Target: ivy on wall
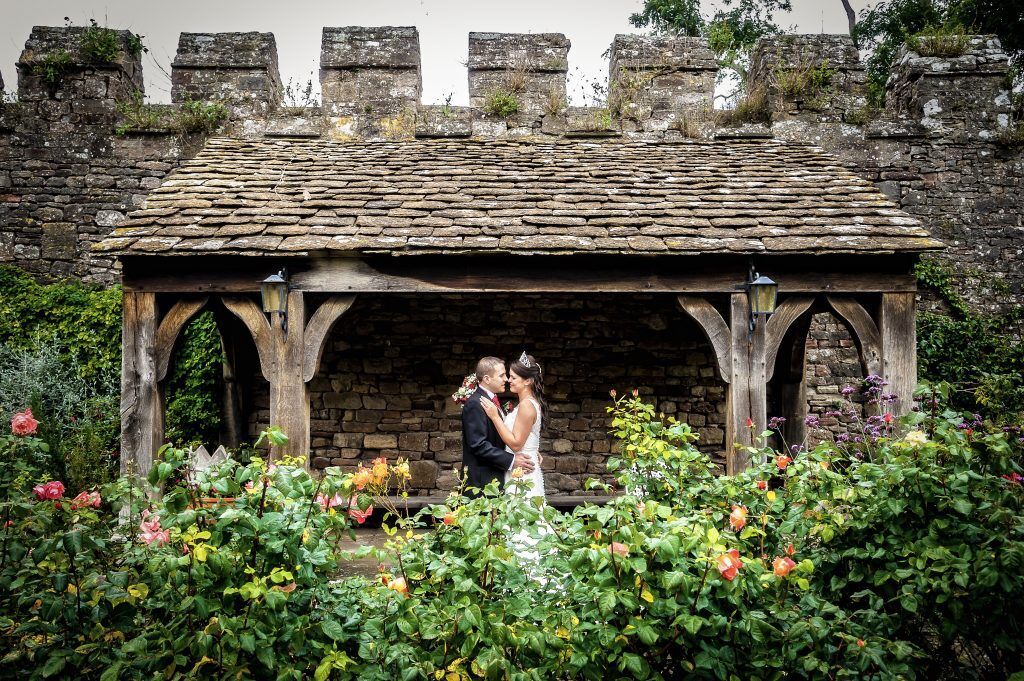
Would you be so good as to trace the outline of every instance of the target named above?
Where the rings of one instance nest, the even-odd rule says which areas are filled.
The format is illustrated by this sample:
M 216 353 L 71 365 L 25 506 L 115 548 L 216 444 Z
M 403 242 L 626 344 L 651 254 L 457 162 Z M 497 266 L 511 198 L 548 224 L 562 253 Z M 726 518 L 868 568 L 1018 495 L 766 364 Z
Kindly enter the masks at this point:
M 920 261 L 915 271 L 919 282 L 935 291 L 948 305 L 950 314 L 923 312 L 919 314 L 917 327 L 919 375 L 923 380 L 949 382 L 956 389 L 950 397 L 957 408 L 980 412 L 990 417 L 1011 418 L 1024 414 L 1024 308 L 1016 307 L 1002 314 L 993 315 L 974 312 L 960 293 L 955 273 L 949 266 L 934 258 Z
M 174 355 L 166 386 L 166 437 L 180 447 L 186 444 L 200 444 L 209 445 L 217 442 L 221 421 L 219 397 L 222 391 L 222 370 L 223 352 L 219 333 L 213 313 L 205 310 L 187 326 Z
M 31 350 L 46 346 L 54 349 L 65 362 L 78 368 L 82 379 L 95 394 L 118 395 L 120 390 L 122 303 L 121 286 L 100 288 L 73 281 L 41 284 L 17 267 L 0 265 L 0 290 L 6 292 L 0 298 L 0 346 L 8 350 Z M 178 443 L 216 443 L 220 420 L 219 397 L 220 365 L 222 354 L 219 336 L 212 313 L 203 313 L 188 326 L 173 359 L 167 383 L 167 433 Z M 119 419 L 115 409 L 108 418 Z

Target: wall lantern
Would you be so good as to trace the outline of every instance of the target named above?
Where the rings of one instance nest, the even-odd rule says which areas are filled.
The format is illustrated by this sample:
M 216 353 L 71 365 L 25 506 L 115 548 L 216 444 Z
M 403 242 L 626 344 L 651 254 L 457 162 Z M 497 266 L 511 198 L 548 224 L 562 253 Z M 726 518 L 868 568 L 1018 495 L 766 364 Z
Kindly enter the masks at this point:
M 766 318 L 776 311 L 778 284 L 767 276 L 760 275 L 752 270 L 750 280 L 747 284 L 747 290 L 751 313 L 750 326 L 752 332 L 756 326 L 756 321 L 759 316 Z
M 262 307 L 264 312 L 272 315 L 281 315 L 282 323 L 285 322 L 287 303 L 288 284 L 286 271 L 282 269 L 279 273 L 270 275 L 261 282 L 261 289 Z

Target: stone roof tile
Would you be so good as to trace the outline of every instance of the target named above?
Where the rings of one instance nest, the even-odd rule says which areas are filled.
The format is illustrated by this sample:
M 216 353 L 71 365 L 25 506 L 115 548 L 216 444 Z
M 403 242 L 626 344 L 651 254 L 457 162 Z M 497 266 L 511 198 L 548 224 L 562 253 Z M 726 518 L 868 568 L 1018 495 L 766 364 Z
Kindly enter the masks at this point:
M 320 251 L 405 254 L 495 252 L 524 253 L 883 253 L 927 251 L 942 247 L 921 225 L 870 184 L 815 147 L 771 141 L 655 142 L 611 140 L 492 140 L 438 139 L 395 142 L 342 142 L 320 139 L 276 138 L 255 139 L 212 138 L 198 155 L 180 166 L 96 248 L 112 254 L 304 254 Z

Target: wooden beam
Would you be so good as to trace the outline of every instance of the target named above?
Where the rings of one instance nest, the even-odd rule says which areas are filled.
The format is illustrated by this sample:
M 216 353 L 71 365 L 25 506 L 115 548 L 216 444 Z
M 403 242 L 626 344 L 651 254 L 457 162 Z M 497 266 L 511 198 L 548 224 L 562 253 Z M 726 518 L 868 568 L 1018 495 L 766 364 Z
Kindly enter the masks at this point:
M 163 381 L 167 374 L 174 346 L 183 327 L 206 305 L 208 298 L 204 297 L 196 300 L 178 300 L 161 321 L 157 330 L 155 342 L 156 374 L 158 381 Z
M 882 361 L 883 353 L 881 336 L 877 325 L 863 306 L 856 300 L 849 297 L 827 296 L 828 303 L 845 322 L 850 326 L 861 355 L 862 366 L 867 374 L 883 375 L 883 366 Z M 915 295 L 909 294 L 912 299 Z
M 312 316 L 306 328 L 304 341 L 305 345 L 302 363 L 302 374 L 304 382 L 309 382 L 317 372 L 324 349 L 327 336 L 335 323 L 352 305 L 355 299 L 354 295 L 334 296 L 323 302 Z
M 295 272 L 291 281 L 294 287 L 308 292 L 395 293 L 545 292 L 580 293 L 734 293 L 746 280 L 745 268 L 722 268 L 710 271 L 682 271 L 647 261 L 647 266 L 619 269 L 588 266 L 581 262 L 560 264 L 558 268 L 544 265 L 534 258 L 530 264 L 515 262 L 514 258 L 505 259 L 500 269 L 474 266 L 472 261 L 447 264 L 420 264 L 414 257 L 372 263 L 359 259 L 343 258 L 314 260 L 307 270 Z M 911 275 L 872 273 L 809 273 L 787 272 L 778 274 L 780 293 L 816 293 L 834 291 L 916 291 L 916 282 Z
M 311 293 L 472 293 L 476 292 L 557 293 L 735 293 L 747 280 L 747 260 L 729 259 L 714 260 L 676 257 L 603 258 L 542 256 L 497 258 L 446 256 L 299 258 L 286 259 L 242 258 L 211 267 L 210 258 L 171 258 L 176 266 L 171 271 L 163 260 L 151 258 L 144 263 L 137 258 L 125 263 L 124 286 L 126 290 L 159 292 L 240 294 L 258 292 L 261 279 L 284 264 L 290 269 L 292 288 Z M 780 283 L 780 293 L 914 291 L 916 286 L 915 278 L 888 261 L 877 271 L 827 269 L 830 263 L 841 267 L 841 261 L 814 261 L 821 271 L 807 272 L 805 258 L 774 261 L 773 275 Z
M 813 296 L 795 296 L 783 301 L 769 318 L 765 330 L 765 349 L 766 381 L 770 381 L 774 375 L 776 359 L 781 345 L 791 325 L 805 313 L 815 301 Z
M 222 300 L 224 307 L 237 316 L 249 330 L 255 344 L 259 358 L 263 377 L 270 382 L 277 371 L 275 364 L 277 359 L 270 324 L 259 306 L 252 299 L 240 297 L 224 297 Z
M 693 296 L 679 295 L 677 300 L 681 308 L 697 322 L 713 349 L 718 377 L 727 383 L 732 380 L 732 345 L 729 327 L 719 312 L 705 298 Z
M 153 463 L 153 459 L 163 440 L 163 410 L 162 397 L 156 370 L 155 345 L 158 312 L 155 294 L 124 291 L 123 298 L 121 414 L 121 469 L 143 477 L 147 475 Z
M 883 294 L 879 315 L 879 326 L 883 364 L 882 376 L 888 383 L 888 391 L 897 395 L 897 400 L 892 409 L 897 416 L 908 413 L 913 405 L 913 392 L 916 388 L 917 378 L 916 345 L 916 296 L 912 293 L 891 293 Z

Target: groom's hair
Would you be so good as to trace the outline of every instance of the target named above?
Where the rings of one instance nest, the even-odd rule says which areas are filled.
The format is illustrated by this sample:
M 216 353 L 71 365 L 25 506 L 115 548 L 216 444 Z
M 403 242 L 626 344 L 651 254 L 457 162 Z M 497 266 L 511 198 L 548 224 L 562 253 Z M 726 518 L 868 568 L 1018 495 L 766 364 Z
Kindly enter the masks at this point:
M 504 361 L 499 358 L 491 356 L 487 356 L 480 359 L 477 364 L 475 372 L 478 380 L 484 376 L 489 375 L 498 367 L 504 368 Z

